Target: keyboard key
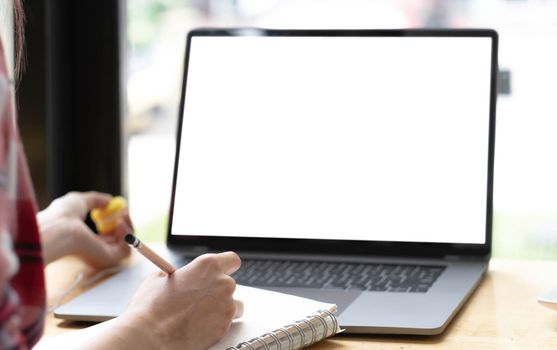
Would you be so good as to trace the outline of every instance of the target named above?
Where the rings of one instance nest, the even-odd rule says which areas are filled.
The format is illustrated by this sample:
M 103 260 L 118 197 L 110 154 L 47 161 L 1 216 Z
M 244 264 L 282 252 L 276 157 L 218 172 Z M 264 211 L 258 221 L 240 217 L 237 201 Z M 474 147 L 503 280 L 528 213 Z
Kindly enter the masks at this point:
M 399 293 L 411 292 L 416 293 L 423 293 L 428 291 L 444 270 L 445 266 L 406 265 L 369 263 L 309 262 L 305 261 L 244 259 L 241 268 L 233 276 L 239 284 L 256 286 L 295 287 L 306 287 L 325 289 L 383 291 Z

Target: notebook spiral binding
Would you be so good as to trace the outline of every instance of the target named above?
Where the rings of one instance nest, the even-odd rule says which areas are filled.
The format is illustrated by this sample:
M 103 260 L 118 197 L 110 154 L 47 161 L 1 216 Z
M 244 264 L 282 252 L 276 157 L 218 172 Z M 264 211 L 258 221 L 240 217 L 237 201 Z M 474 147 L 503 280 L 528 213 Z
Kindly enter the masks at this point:
M 306 347 L 339 332 L 340 328 L 337 320 L 334 314 L 327 310 L 319 310 L 316 314 L 308 316 L 301 320 L 299 320 L 294 323 L 239 344 L 235 347 L 230 347 L 225 350 L 294 350 Z

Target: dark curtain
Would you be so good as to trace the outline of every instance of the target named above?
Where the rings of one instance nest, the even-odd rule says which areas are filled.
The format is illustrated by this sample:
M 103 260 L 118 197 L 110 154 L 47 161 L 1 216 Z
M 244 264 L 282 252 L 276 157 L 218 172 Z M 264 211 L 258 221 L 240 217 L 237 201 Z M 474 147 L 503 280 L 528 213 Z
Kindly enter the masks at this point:
M 121 118 L 123 107 L 122 68 L 124 1 L 104 0 L 89 1 L 81 0 L 25 0 L 27 22 L 26 26 L 27 68 L 18 91 L 19 124 L 40 206 L 44 207 L 52 199 L 72 190 L 97 190 L 118 194 L 122 192 L 122 153 Z

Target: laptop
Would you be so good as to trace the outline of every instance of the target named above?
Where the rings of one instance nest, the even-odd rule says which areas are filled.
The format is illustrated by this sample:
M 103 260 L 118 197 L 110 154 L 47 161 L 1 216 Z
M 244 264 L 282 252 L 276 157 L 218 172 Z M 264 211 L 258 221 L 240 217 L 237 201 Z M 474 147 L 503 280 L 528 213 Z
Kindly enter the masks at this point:
M 441 333 L 481 280 L 487 269 L 491 251 L 492 205 L 498 36 L 493 30 L 268 30 L 262 29 L 199 29 L 188 33 L 178 129 L 174 176 L 166 247 L 163 254 L 180 266 L 201 253 L 236 250 L 244 262 L 234 277 L 240 283 L 338 304 L 338 320 L 347 333 L 417 334 L 428 335 Z M 57 309 L 54 315 L 64 319 L 100 321 L 120 315 L 134 290 L 154 267 L 142 261 Z

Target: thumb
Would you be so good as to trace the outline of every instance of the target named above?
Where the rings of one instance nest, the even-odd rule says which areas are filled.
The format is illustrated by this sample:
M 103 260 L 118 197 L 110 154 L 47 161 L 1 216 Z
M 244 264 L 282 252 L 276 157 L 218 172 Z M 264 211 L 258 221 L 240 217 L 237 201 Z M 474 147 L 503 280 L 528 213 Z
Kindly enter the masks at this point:
M 92 191 L 82 193 L 83 198 L 88 211 L 97 208 L 105 207 L 110 201 L 112 197 L 110 194 Z
M 77 253 L 82 259 L 90 265 L 95 268 L 101 269 L 113 266 L 117 264 L 130 253 L 130 247 L 122 240 L 106 240 L 94 234 L 86 234 L 84 235 L 80 235 L 80 242 Z

